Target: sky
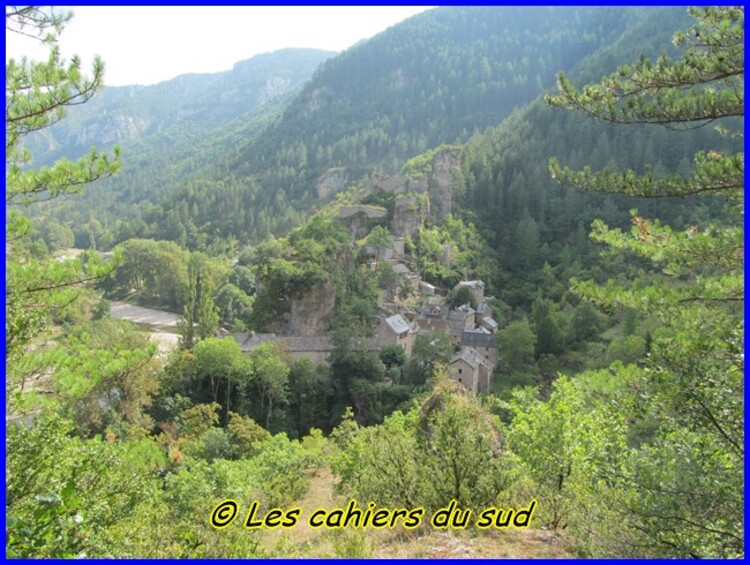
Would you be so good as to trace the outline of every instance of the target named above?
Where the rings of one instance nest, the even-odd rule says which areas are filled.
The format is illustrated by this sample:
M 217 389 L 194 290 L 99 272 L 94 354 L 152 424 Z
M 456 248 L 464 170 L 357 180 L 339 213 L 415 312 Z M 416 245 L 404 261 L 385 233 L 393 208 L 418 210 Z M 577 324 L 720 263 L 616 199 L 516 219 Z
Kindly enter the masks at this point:
M 96 54 L 105 62 L 105 84 L 112 86 L 155 84 L 188 73 L 213 73 L 231 69 L 236 62 L 248 59 L 255 55 L 289 47 L 342 51 L 361 40 L 366 39 L 415 14 L 430 9 L 424 6 L 220 6 L 83 6 L 66 8 L 73 11 L 74 16 L 61 35 L 59 45 L 63 57 L 79 56 L 87 69 Z M 24 55 L 36 60 L 46 58 L 47 50 L 33 41 L 6 31 L 6 58 Z

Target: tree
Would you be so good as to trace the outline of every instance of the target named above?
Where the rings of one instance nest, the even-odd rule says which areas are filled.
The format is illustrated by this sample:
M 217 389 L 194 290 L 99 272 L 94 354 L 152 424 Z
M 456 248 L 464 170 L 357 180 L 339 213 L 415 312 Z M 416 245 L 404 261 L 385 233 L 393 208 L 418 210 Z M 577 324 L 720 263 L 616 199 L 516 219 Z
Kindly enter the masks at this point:
M 619 472 L 627 450 L 624 431 L 627 415 L 592 400 L 584 391 L 583 383 L 562 376 L 553 385 L 548 401 L 540 401 L 538 391 L 531 388 L 513 390 L 512 401 L 498 403 L 511 411 L 512 421 L 507 430 L 508 448 L 522 460 L 519 473 L 533 481 L 533 491 L 540 501 L 538 520 L 554 529 L 565 528 L 571 520 L 590 521 L 588 517 L 578 517 L 583 506 L 581 498 L 597 483 L 593 469 L 601 468 L 612 474 Z M 597 516 L 600 520 L 608 512 L 597 509 Z
M 471 308 L 476 309 L 478 305 L 478 302 L 476 296 L 471 288 L 467 286 L 462 286 L 457 289 L 453 289 L 449 294 L 447 298 L 446 303 L 449 308 L 457 308 L 467 303 Z
M 326 366 L 322 365 L 315 367 L 309 359 L 303 358 L 294 362 L 290 365 L 289 380 L 289 406 L 287 411 L 288 417 L 288 429 L 291 436 L 298 438 L 302 437 L 313 428 L 321 428 L 325 431 L 329 431 L 330 427 L 329 407 L 332 403 L 333 390 L 331 382 L 330 372 Z
M 441 364 L 447 364 L 455 350 L 448 335 L 443 332 L 429 332 L 417 335 L 411 357 L 404 367 L 403 375 L 406 382 L 415 385 L 423 385 L 427 380 L 435 375 L 437 366 Z
M 629 397 L 638 410 L 635 426 L 647 422 L 652 432 L 639 435 L 630 429 L 638 443 L 627 468 L 617 478 L 621 495 L 606 502 L 620 513 L 646 554 L 654 556 L 701 557 L 737 557 L 743 554 L 743 471 L 744 453 L 742 320 L 744 249 L 741 213 L 744 193 L 744 153 L 707 149 L 695 155 L 693 172 L 686 175 L 657 175 L 652 168 L 639 175 L 632 171 L 572 171 L 551 160 L 551 174 L 563 183 L 586 189 L 648 197 L 714 195 L 727 199 L 731 215 L 724 221 L 680 231 L 643 218 L 634 210 L 631 234 L 609 229 L 603 222 L 595 222 L 593 238 L 617 249 L 643 256 L 661 267 L 664 275 L 648 285 L 622 285 L 611 281 L 604 287 L 573 281 L 576 289 L 605 307 L 633 308 L 658 318 L 662 325 L 653 335 L 650 354 L 636 380 L 630 378 L 612 409 L 622 409 L 622 400 Z M 625 66 L 599 83 L 577 91 L 564 76 L 559 76 L 560 95 L 547 98 L 551 104 L 582 110 L 599 119 L 616 123 L 656 124 L 674 129 L 693 129 L 727 118 L 744 117 L 744 7 L 691 8 L 696 23 L 686 32 L 675 33 L 674 43 L 685 50 L 678 62 L 662 56 L 656 63 L 643 58 L 631 66 Z M 613 381 L 621 380 L 625 370 L 622 365 L 613 367 Z M 725 124 L 720 125 L 721 133 L 729 134 Z
M 136 505 L 145 500 L 153 501 L 153 471 L 134 458 L 121 443 L 111 443 L 99 437 L 85 440 L 74 435 L 72 423 L 53 409 L 47 408 L 37 415 L 33 426 L 7 426 L 6 505 L 6 552 L 9 557 L 84 557 L 113 555 L 108 529 L 117 523 L 132 518 Z M 153 444 L 147 439 L 144 444 Z
M 135 429 L 150 430 L 153 424 L 146 412 L 159 386 L 157 376 L 160 366 L 156 356 L 156 345 L 128 322 L 106 319 L 84 325 L 82 329 L 67 335 L 53 352 L 55 359 L 53 381 L 56 393 L 68 405 L 80 434 L 84 436 L 102 433 L 106 429 L 120 437 Z
M 194 342 L 196 335 L 201 339 L 205 339 L 215 334 L 219 323 L 219 315 L 213 297 L 214 280 L 215 276 L 211 268 L 210 259 L 202 253 L 195 252 L 189 259 L 187 273 L 187 298 L 184 305 L 183 316 L 180 321 L 180 327 L 182 334 L 181 347 L 190 348 Z
M 379 356 L 384 365 L 389 369 L 393 367 L 402 367 L 406 361 L 406 355 L 403 346 L 399 344 L 387 344 L 381 348 Z
M 601 316 L 590 302 L 584 300 L 577 306 L 570 322 L 569 333 L 570 339 L 575 343 L 581 343 L 592 340 L 598 337 L 602 323 Z
M 502 371 L 509 374 L 533 372 L 536 368 L 534 356 L 537 338 L 526 317 L 510 323 L 497 333 L 498 349 L 501 353 L 500 358 L 500 367 Z
M 502 449 L 502 437 L 496 420 L 459 384 L 440 374 L 435 389 L 418 405 L 413 407 L 406 413 L 395 411 L 378 426 L 360 427 L 347 419 L 332 434 L 342 451 L 333 459 L 332 468 L 341 479 L 338 487 L 359 500 L 377 500 L 383 505 L 412 508 L 420 505 L 432 512 L 445 505 L 453 498 L 464 508 L 478 509 L 495 502 L 499 494 L 506 488 L 508 477 L 507 462 Z
M 393 246 L 393 239 L 389 230 L 382 226 L 375 226 L 368 235 L 366 240 L 367 244 L 375 248 L 376 254 L 376 268 L 379 263 L 381 252 Z
M 550 354 L 559 353 L 562 345 L 562 333 L 557 322 L 554 310 L 554 305 L 550 300 L 537 296 L 533 302 L 531 315 L 533 320 L 536 336 L 536 353 L 538 357 L 544 354 Z
M 208 384 L 211 398 L 214 402 L 219 402 L 219 394 L 222 383 L 224 384 L 226 393 L 224 407 L 227 411 L 231 409 L 231 394 L 233 389 L 247 384 L 250 378 L 251 370 L 250 364 L 237 342 L 232 339 L 206 338 L 196 344 L 194 348 L 196 376 L 203 381 L 204 385 Z
M 45 327 L 51 309 L 62 308 L 76 298 L 76 285 L 99 278 L 113 269 L 102 260 L 91 260 L 84 265 L 78 261 L 58 262 L 47 256 L 40 258 L 29 253 L 28 238 L 31 231 L 31 223 L 18 209 L 65 194 L 77 193 L 88 183 L 113 174 L 119 170 L 119 149 L 115 149 L 113 155 L 101 154 L 95 150 L 75 163 L 63 158 L 50 167 L 30 168 L 31 154 L 22 145 L 25 136 L 50 126 L 63 118 L 68 107 L 85 103 L 102 87 L 104 66 L 100 59 L 95 59 L 90 78 L 81 72 L 81 60 L 74 56 L 68 64 L 61 57 L 55 42 L 72 15 L 33 7 L 7 7 L 6 12 L 6 30 L 14 34 L 30 36 L 50 47 L 49 58 L 43 62 L 9 59 L 6 64 L 6 207 L 11 207 L 6 224 L 6 349 L 9 365 L 13 364 L 26 344 Z
M 213 287 L 210 278 L 198 278 L 200 288 L 199 303 L 197 307 L 198 313 L 198 334 L 201 339 L 205 339 L 215 334 L 219 324 L 219 317 L 217 309 L 214 302 L 212 293 Z
M 227 283 L 218 291 L 215 302 L 222 323 L 228 326 L 234 326 L 240 323 L 240 328 L 248 320 L 252 310 L 253 302 L 253 298 L 232 283 Z
M 744 7 L 734 8 L 697 8 L 690 11 L 698 21 L 689 31 L 676 33 L 673 40 L 676 46 L 686 48 L 683 57 L 677 62 L 664 55 L 654 62 L 642 57 L 635 65 L 626 65 L 597 84 L 587 86 L 578 92 L 563 74 L 558 77 L 559 96 L 545 98 L 552 105 L 582 110 L 600 120 L 624 124 L 658 124 L 674 129 L 690 129 L 700 127 L 720 119 L 744 116 Z M 714 193 L 739 199 L 744 185 L 744 153 L 724 154 L 714 150 L 696 154 L 694 173 L 686 178 L 670 176 L 658 178 L 650 171 L 640 176 L 632 171 L 592 173 L 588 168 L 578 173 L 561 168 L 554 158 L 550 165 L 553 176 L 564 183 L 605 192 L 625 193 L 636 196 L 686 196 L 695 194 Z
M 275 406 L 287 403 L 289 394 L 288 388 L 289 368 L 279 356 L 276 347 L 273 343 L 265 343 L 255 348 L 250 355 L 250 360 L 252 367 L 254 387 L 258 390 L 260 399 L 260 411 L 264 418 L 264 429 L 269 429 Z

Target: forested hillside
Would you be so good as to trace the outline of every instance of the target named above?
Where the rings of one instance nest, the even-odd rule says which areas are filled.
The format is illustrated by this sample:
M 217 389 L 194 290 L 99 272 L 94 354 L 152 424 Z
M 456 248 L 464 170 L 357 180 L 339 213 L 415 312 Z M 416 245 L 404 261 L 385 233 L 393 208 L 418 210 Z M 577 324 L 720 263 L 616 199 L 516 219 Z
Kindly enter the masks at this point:
M 6 31 L 36 36 L 52 50 L 46 62 L 6 62 L 6 554 L 11 557 L 346 557 L 467 557 L 740 558 L 744 556 L 744 8 L 439 8 L 417 16 L 321 64 L 327 53 L 292 50 L 256 57 L 221 75 L 185 76 L 155 87 L 114 89 L 100 102 L 104 67 L 96 59 L 88 73 L 61 60 L 51 44 L 72 16 L 31 7 L 6 8 Z M 93 139 L 101 146 L 75 162 L 62 158 Z
M 187 247 L 203 249 L 228 237 L 256 242 L 270 233 L 279 235 L 300 222 L 304 214 L 353 182 L 378 172 L 397 173 L 405 161 L 440 144 L 467 140 L 471 135 L 498 124 L 514 110 L 532 101 L 554 85 L 555 73 L 561 70 L 598 76 L 611 64 L 626 61 L 634 53 L 656 54 L 649 49 L 668 49 L 669 31 L 687 20 L 683 9 L 648 10 L 572 8 L 505 8 L 437 9 L 415 17 L 329 60 L 285 108 L 279 120 L 252 120 L 258 140 L 226 127 L 218 136 L 207 136 L 179 160 L 163 160 L 160 150 L 139 156 L 137 171 L 126 170 L 111 189 L 106 184 L 93 190 L 87 206 L 73 203 L 59 218 L 76 230 L 76 244 L 85 246 L 92 237 L 101 250 L 131 237 L 153 237 L 174 240 Z M 140 204 L 136 210 L 117 206 L 120 198 L 126 203 Z M 210 165 L 197 174 L 187 175 L 198 163 Z M 661 27 L 653 25 L 657 12 Z
M 185 75 L 154 86 L 108 87 L 88 104 L 72 107 L 69 118 L 31 136 L 26 143 L 33 155 L 36 164 L 45 164 L 61 157 L 76 158 L 94 146 L 107 149 L 119 144 L 125 156 L 122 174 L 92 186 L 83 196 L 70 201 L 56 202 L 53 208 L 40 208 L 40 215 L 50 213 L 65 226 L 77 226 L 71 243 L 69 233 L 64 242 L 53 242 L 58 246 L 96 247 L 104 250 L 130 237 L 152 233 L 153 229 L 143 225 L 141 206 L 152 206 L 166 192 L 173 191 L 192 177 L 208 177 L 242 145 L 268 127 L 321 62 L 334 54 L 330 52 L 299 49 L 286 49 L 237 63 L 232 70 L 221 73 Z
M 219 135 L 221 129 L 251 116 L 266 104 L 291 93 L 310 77 L 317 67 L 334 53 L 309 49 L 287 49 L 261 55 L 236 63 L 232 70 L 213 74 L 189 74 L 151 86 L 107 87 L 89 103 L 71 108 L 67 119 L 31 137 L 27 142 L 37 164 L 50 163 L 61 157 L 74 157 L 94 145 L 106 151 L 117 144 L 124 148 L 144 146 L 154 152 L 195 143 L 202 138 Z

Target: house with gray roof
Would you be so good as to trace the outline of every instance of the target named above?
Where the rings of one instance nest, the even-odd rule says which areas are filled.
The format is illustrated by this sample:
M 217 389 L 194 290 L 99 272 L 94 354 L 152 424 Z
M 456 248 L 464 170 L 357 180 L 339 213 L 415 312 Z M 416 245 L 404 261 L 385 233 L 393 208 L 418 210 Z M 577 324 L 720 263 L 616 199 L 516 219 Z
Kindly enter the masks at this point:
M 485 393 L 490 391 L 493 369 L 482 357 L 477 351 L 472 348 L 466 348 L 454 355 L 449 364 L 450 377 L 460 383 L 469 390 L 475 393 Z
M 476 328 L 478 329 L 465 330 L 462 332 L 460 345 L 461 349 L 472 348 L 493 368 L 497 365 L 498 357 L 498 353 L 496 337 L 494 334 L 483 328 Z
M 400 277 L 407 281 L 411 294 L 418 292 L 421 279 L 419 275 L 415 273 L 402 263 L 398 262 L 393 264 L 394 272 Z
M 496 333 L 499 327 L 498 323 L 490 316 L 486 316 L 481 319 L 479 323 L 479 327 L 485 328 L 492 333 Z
M 390 317 L 381 319 L 378 327 L 377 338 L 381 346 L 392 344 L 397 344 L 402 346 L 407 356 L 410 356 L 412 351 L 417 332 L 417 328 L 415 324 L 408 323 L 399 313 Z
M 420 312 L 417 318 L 417 322 L 421 330 L 430 331 L 448 332 L 448 321 L 449 309 L 446 305 L 432 304 L 427 304 Z
M 493 313 L 492 309 L 486 300 L 479 302 L 476 309 L 477 313 L 477 318 L 480 319 L 486 317 L 492 317 Z
M 449 330 L 449 334 L 454 345 L 459 348 L 461 341 L 461 335 L 464 330 L 473 329 L 475 326 L 475 310 L 471 308 L 467 303 L 457 308 L 450 310 L 447 318 Z

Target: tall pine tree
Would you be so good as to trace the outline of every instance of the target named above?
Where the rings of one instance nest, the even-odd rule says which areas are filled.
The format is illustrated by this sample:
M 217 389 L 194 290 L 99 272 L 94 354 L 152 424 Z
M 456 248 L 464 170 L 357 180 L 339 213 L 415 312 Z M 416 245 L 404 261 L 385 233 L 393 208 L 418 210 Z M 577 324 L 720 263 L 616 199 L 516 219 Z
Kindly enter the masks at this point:
M 562 183 L 588 190 L 623 193 L 640 197 L 711 195 L 726 198 L 730 215 L 724 222 L 676 230 L 634 213 L 631 233 L 609 229 L 602 221 L 595 224 L 593 238 L 615 248 L 648 258 L 663 269 L 664 276 L 647 285 L 622 285 L 611 281 L 605 288 L 574 280 L 575 288 L 605 306 L 637 309 L 661 320 L 662 326 L 652 339 L 650 356 L 641 366 L 636 380 L 621 367 L 613 367 L 615 378 L 621 375 L 630 399 L 612 398 L 612 410 L 637 407 L 628 417 L 634 425 L 625 470 L 602 467 L 602 479 L 613 485 L 605 502 L 621 516 L 622 524 L 635 534 L 640 554 L 655 556 L 697 557 L 737 557 L 743 555 L 743 491 L 744 447 L 743 422 L 743 355 L 744 251 L 742 219 L 744 188 L 744 152 L 729 153 L 708 148 L 695 156 L 692 172 L 686 175 L 657 175 L 652 168 L 639 175 L 633 171 L 572 171 L 551 160 L 551 174 Z M 730 136 L 731 118 L 744 117 L 744 8 L 692 8 L 696 23 L 686 32 L 675 33 L 674 43 L 685 50 L 677 62 L 661 56 L 655 63 L 644 58 L 579 91 L 563 76 L 559 77 L 560 94 L 546 99 L 553 105 L 581 110 L 600 120 L 625 124 L 656 124 L 681 131 L 719 122 L 722 133 Z

